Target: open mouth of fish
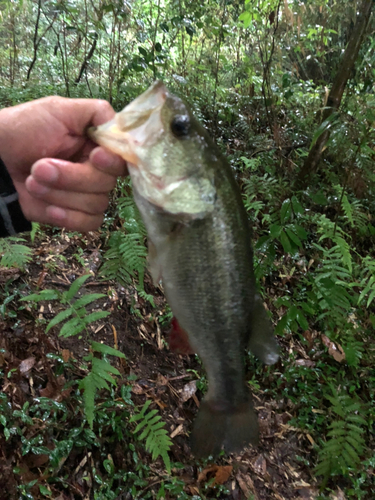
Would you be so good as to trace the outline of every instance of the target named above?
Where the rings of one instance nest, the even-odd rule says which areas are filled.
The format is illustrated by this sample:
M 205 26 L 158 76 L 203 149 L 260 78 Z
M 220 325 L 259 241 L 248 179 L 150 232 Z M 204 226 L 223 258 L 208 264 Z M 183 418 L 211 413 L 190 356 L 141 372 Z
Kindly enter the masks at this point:
M 163 131 L 163 127 L 160 115 L 161 110 L 167 98 L 167 90 L 165 86 L 162 82 L 157 82 L 128 105 L 110 121 L 97 127 L 91 127 L 88 131 L 89 136 L 96 142 L 101 145 L 116 153 L 128 162 L 139 167 L 139 159 L 135 152 L 136 147 L 146 147 L 156 139 Z M 155 183 L 157 184 L 162 182 L 159 177 L 155 176 Z

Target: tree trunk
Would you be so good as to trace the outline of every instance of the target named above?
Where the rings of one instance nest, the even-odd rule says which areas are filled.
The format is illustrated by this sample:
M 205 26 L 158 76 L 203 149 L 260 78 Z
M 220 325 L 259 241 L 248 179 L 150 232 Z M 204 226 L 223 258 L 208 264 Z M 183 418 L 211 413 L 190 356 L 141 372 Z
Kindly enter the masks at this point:
M 340 106 L 345 87 L 355 64 L 361 44 L 363 40 L 371 13 L 371 9 L 373 4 L 373 0 L 363 0 L 358 12 L 356 23 L 343 56 L 342 61 L 337 73 L 328 97 L 327 103 L 323 113 L 322 123 L 326 121 Z M 330 134 L 329 130 L 325 130 L 318 138 L 315 143 L 311 148 L 295 184 L 298 189 L 304 189 L 308 184 L 309 179 L 311 175 L 316 172 L 323 148 L 327 141 Z

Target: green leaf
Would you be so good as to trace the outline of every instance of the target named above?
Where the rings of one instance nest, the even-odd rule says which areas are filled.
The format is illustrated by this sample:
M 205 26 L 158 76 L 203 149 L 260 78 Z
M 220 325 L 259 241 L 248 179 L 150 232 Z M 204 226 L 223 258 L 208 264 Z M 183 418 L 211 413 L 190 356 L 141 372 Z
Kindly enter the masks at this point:
M 86 326 L 87 325 L 96 321 L 100 319 L 102 319 L 110 315 L 111 313 L 108 311 L 96 311 L 88 315 L 84 318 L 84 322 Z
M 296 197 L 297 196 L 292 196 L 291 200 L 294 213 L 297 214 L 303 214 L 304 212 L 304 210 L 302 206 Z
M 45 496 L 49 496 L 49 498 L 52 494 L 52 492 L 46 487 L 42 485 L 39 485 L 39 489 L 41 494 Z
M 319 205 L 326 206 L 328 203 L 327 199 L 324 194 L 320 189 L 317 193 L 313 194 L 310 195 L 310 196 L 314 203 L 318 204 Z
M 91 344 L 93 350 L 101 353 L 116 356 L 122 358 L 126 358 L 126 357 L 123 353 L 118 350 L 111 347 L 105 344 L 97 343 L 99 342 L 92 341 Z
M 314 135 L 310 146 L 310 151 L 321 135 L 327 131 L 335 124 L 338 122 L 338 116 L 339 116 L 337 112 L 334 112 L 319 126 Z
M 307 233 L 303 227 L 297 224 L 296 223 L 293 227 L 294 231 L 301 240 L 303 241 L 307 239 Z
M 280 235 L 280 240 L 284 250 L 287 253 L 292 253 L 292 247 L 289 239 L 285 231 L 282 231 Z
M 281 223 L 285 222 L 289 220 L 291 216 L 291 203 L 290 199 L 287 199 L 283 201 L 280 213 L 280 219 Z
M 74 310 L 71 306 L 70 308 L 67 309 L 62 311 L 55 316 L 49 323 L 46 329 L 46 333 L 53 327 L 68 318 L 73 314 Z
M 296 318 L 301 328 L 301 329 L 305 331 L 309 329 L 309 325 L 307 320 L 303 314 L 300 310 L 298 310 Z
M 245 29 L 248 28 L 251 23 L 252 19 L 252 16 L 250 12 L 249 11 L 245 11 L 239 16 L 239 20 L 242 21 Z
M 59 334 L 59 336 L 66 338 L 76 335 L 84 330 L 85 326 L 85 325 L 84 321 L 80 318 L 76 317 L 74 317 L 64 324 Z
M 117 368 L 113 366 L 107 361 L 97 358 L 94 357 L 92 361 L 93 372 L 98 375 L 103 376 L 103 378 L 105 378 L 104 374 L 112 373 L 115 375 L 119 376 L 121 375 Z
M 288 236 L 293 243 L 298 247 L 302 247 L 302 243 L 298 237 L 290 228 L 286 228 L 285 230 Z
M 92 277 L 92 275 L 90 274 L 86 274 L 76 279 L 72 284 L 69 289 L 64 295 L 65 301 L 69 301 L 74 298 L 78 291 L 88 278 Z
M 106 294 L 100 293 L 92 293 L 94 294 L 89 294 L 82 297 L 78 299 L 74 302 L 74 308 L 77 309 L 81 307 L 83 307 L 99 299 L 107 296 Z
M 282 229 L 280 225 L 274 224 L 273 223 L 270 227 L 270 235 L 274 238 L 275 238 L 279 237 L 280 234 Z

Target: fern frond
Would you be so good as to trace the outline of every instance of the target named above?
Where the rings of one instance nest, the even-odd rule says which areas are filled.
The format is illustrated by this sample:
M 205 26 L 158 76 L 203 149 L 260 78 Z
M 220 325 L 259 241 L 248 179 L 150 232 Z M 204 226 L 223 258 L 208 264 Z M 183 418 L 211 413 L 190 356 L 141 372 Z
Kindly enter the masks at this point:
M 318 463 L 315 469 L 316 474 L 324 476 L 325 481 L 331 476 L 340 475 L 338 474 L 346 475 L 359 464 L 361 456 L 365 449 L 365 441 L 363 436 L 367 422 L 359 413 L 363 411 L 360 402 L 345 394 L 341 394 L 331 387 L 333 395 L 326 395 L 327 399 L 332 403 L 331 412 L 334 416 L 335 420 L 330 423 L 327 437 L 330 439 L 324 443 L 318 454 Z
M 9 237 L 0 240 L 0 254 L 2 254 L 0 265 L 9 268 L 14 267 L 24 269 L 27 264 L 32 260 L 32 250 L 25 245 L 20 243 L 26 241 L 25 239 L 17 237 Z
M 172 445 L 172 441 L 169 436 L 167 430 L 164 428 L 165 424 L 158 413 L 155 409 L 148 412 L 148 409 L 151 403 L 151 400 L 147 400 L 142 408 L 140 412 L 136 413 L 130 420 L 132 422 L 139 422 L 134 432 L 136 434 L 143 430 L 141 434 L 138 437 L 139 440 L 145 440 L 145 447 L 147 451 L 151 453 L 153 461 L 160 456 L 163 460 L 169 474 L 171 471 L 170 459 L 168 453 Z
M 358 301 L 358 306 L 366 297 L 367 299 L 366 307 L 368 308 L 375 298 L 375 260 L 371 256 L 367 256 L 362 259 L 362 270 L 361 274 L 362 278 L 360 284 L 361 287 L 363 288 L 359 296 Z
M 109 248 L 104 256 L 105 261 L 101 270 L 101 274 L 106 277 L 112 279 L 116 279 L 123 284 L 129 284 L 131 280 L 136 274 L 143 275 L 146 265 L 147 250 L 144 244 L 144 236 L 138 232 L 125 234 L 121 231 L 116 231 L 111 237 L 109 241 Z
M 83 359 L 88 362 L 91 362 L 91 372 L 79 382 L 79 388 L 83 390 L 84 404 L 84 409 L 87 421 L 92 430 L 95 413 L 95 396 L 97 391 L 101 389 L 111 389 L 108 384 L 115 386 L 117 385 L 116 381 L 111 374 L 119 376 L 120 372 L 105 359 L 94 357 L 93 353 L 91 353 Z M 125 357 L 121 352 L 103 344 L 99 344 L 96 342 L 92 342 L 92 350 L 95 352 L 114 355 L 120 357 Z
M 353 209 L 351 204 L 350 203 L 345 193 L 342 197 L 342 201 L 341 202 L 344 213 L 349 222 L 351 227 L 355 227 L 354 226 Z

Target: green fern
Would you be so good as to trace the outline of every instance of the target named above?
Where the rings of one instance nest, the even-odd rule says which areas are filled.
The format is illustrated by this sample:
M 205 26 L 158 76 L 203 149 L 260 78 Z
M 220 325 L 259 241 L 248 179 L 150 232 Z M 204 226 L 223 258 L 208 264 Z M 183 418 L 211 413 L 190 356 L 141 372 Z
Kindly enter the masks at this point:
M 129 233 L 134 233 L 139 234 L 146 237 L 147 233 L 146 229 L 143 222 L 141 215 L 132 195 L 124 192 L 124 196 L 118 199 L 117 204 L 117 208 L 120 219 L 124 221 L 124 229 Z
M 147 233 L 138 209 L 131 194 L 131 186 L 127 182 L 123 187 L 123 196 L 117 200 L 117 210 L 119 218 L 123 221 L 123 228 L 113 233 L 110 238 L 108 245 L 109 247 L 104 256 L 105 261 L 101 269 L 101 274 L 110 279 L 115 279 L 124 285 L 128 285 L 137 274 L 142 288 L 143 288 L 143 279 L 146 263 L 147 249 L 145 245 L 145 240 Z
M 56 290 L 44 290 L 38 293 L 32 294 L 22 298 L 21 300 L 37 303 L 44 300 L 58 300 L 61 304 L 69 306 L 56 315 L 49 323 L 46 329 L 47 334 L 52 327 L 66 321 L 60 330 L 59 335 L 66 338 L 76 335 L 87 329 L 88 325 L 100 319 L 107 317 L 111 313 L 107 311 L 95 311 L 89 314 L 85 307 L 99 299 L 105 297 L 105 294 L 97 293 L 87 294 L 75 300 L 74 299 L 79 290 L 84 283 L 92 275 L 88 274 L 80 277 L 75 280 L 67 291 L 62 293 Z
M 102 359 L 95 357 L 95 353 L 97 353 L 116 356 L 121 358 L 125 358 L 125 355 L 121 352 L 107 345 L 92 341 L 91 345 L 92 351 L 89 355 L 83 358 L 86 362 L 91 363 L 91 370 L 89 374 L 79 382 L 79 388 L 83 390 L 84 404 L 84 409 L 87 421 L 92 429 L 95 415 L 95 396 L 97 391 L 101 389 L 110 389 L 108 383 L 113 386 L 117 385 L 115 380 L 111 374 L 121 376 L 120 372 L 105 359 Z
M 125 233 L 121 231 L 117 231 L 110 237 L 109 244 L 109 248 L 104 255 L 105 261 L 101 269 L 101 274 L 110 279 L 115 279 L 125 285 L 129 284 L 133 278 L 138 274 L 140 282 L 142 282 L 146 264 L 147 249 L 144 244 L 144 236 L 139 233 Z
M 352 272 L 352 263 L 351 248 L 349 244 L 346 239 L 348 236 L 341 227 L 337 225 L 323 214 L 318 217 L 317 222 L 317 231 L 320 235 L 319 242 L 329 239 L 336 244 L 336 250 L 340 255 L 340 257 L 343 263 L 348 269 L 351 274 Z
M 2 254 L 0 265 L 9 268 L 14 267 L 24 269 L 27 264 L 32 260 L 32 250 L 25 245 L 19 243 L 27 241 L 23 238 L 17 237 L 9 237 L 0 240 L 0 254 Z
M 365 448 L 365 441 L 363 437 L 364 429 L 367 425 L 366 421 L 361 415 L 363 409 L 360 403 L 346 394 L 339 394 L 335 389 L 331 387 L 333 396 L 328 395 L 327 398 L 331 403 L 331 421 L 327 435 L 328 441 L 324 442 L 322 447 L 318 455 L 318 463 L 315 469 L 316 474 L 324 477 L 325 484 L 330 476 L 341 475 L 346 475 L 358 466 Z
M 367 215 L 364 211 L 364 208 L 360 201 L 356 199 L 349 200 L 349 198 L 346 193 L 342 193 L 343 189 L 339 184 L 334 187 L 337 197 L 341 198 L 341 207 L 343 211 L 344 215 L 344 219 L 349 223 L 350 227 L 360 231 L 360 233 L 364 233 L 367 229 L 368 225 L 368 219 Z
M 352 275 L 353 263 L 349 246 L 339 230 L 333 235 L 331 221 L 322 216 L 323 223 L 320 229 L 321 233 L 320 240 L 331 239 L 338 243 L 330 248 L 326 248 L 318 244 L 313 244 L 321 256 L 321 265 L 317 268 L 313 283 L 313 296 L 309 299 L 318 304 L 320 311 L 317 319 L 324 322 L 326 335 L 333 341 L 338 341 L 344 349 L 346 360 L 349 366 L 357 366 L 363 356 L 364 348 L 363 342 L 358 336 L 358 325 L 353 322 L 351 317 L 357 302 L 357 295 L 352 290 L 359 285 Z
M 362 273 L 361 271 L 362 278 L 360 284 L 362 290 L 359 296 L 358 301 L 358 305 L 362 303 L 365 298 L 367 298 L 366 307 L 368 308 L 375 298 L 375 259 L 370 256 L 365 256 L 362 260 Z
M 139 440 L 146 440 L 145 446 L 147 451 L 151 453 L 153 461 L 154 460 L 161 455 L 168 473 L 171 473 L 171 466 L 168 452 L 171 448 L 172 442 L 165 428 L 164 429 L 165 424 L 156 410 L 147 411 L 151 403 L 151 400 L 147 400 L 139 413 L 137 413 L 131 417 L 130 422 L 139 422 L 134 432 L 136 434 L 142 430 L 141 434 L 138 437 Z

